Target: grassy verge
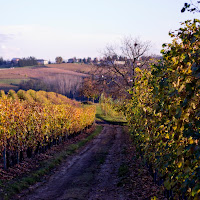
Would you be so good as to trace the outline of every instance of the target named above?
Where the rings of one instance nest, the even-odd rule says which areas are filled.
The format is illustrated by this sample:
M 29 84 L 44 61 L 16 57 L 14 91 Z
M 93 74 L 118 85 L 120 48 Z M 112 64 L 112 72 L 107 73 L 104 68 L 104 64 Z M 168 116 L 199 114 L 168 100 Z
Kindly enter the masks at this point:
M 96 109 L 96 120 L 99 121 L 103 120 L 111 124 L 118 125 L 126 125 L 126 121 L 124 117 L 122 116 L 117 115 L 113 116 L 112 114 L 112 116 L 108 114 L 104 114 L 101 108 L 100 104 L 97 104 Z
M 31 185 L 32 185 L 37 182 L 40 181 L 43 176 L 49 174 L 51 170 L 58 166 L 63 160 L 67 158 L 67 156 L 74 154 L 77 150 L 95 137 L 101 132 L 102 128 L 102 126 L 97 126 L 94 132 L 87 137 L 82 140 L 81 140 L 74 144 L 69 145 L 67 149 L 60 152 L 54 154 L 53 158 L 46 160 L 42 161 L 39 165 L 39 168 L 36 170 L 31 172 L 24 177 L 19 177 L 9 181 L 0 181 L 0 188 L 2 188 L 2 191 L 0 191 L 0 199 L 6 199 L 4 200 L 10 199 L 10 198 L 24 189 L 26 189 Z

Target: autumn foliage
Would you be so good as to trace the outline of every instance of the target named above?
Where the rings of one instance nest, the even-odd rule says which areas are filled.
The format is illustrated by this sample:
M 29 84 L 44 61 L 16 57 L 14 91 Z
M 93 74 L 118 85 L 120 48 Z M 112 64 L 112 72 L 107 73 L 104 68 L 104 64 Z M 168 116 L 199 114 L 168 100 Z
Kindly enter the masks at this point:
M 1 90 L 0 97 L 0 155 L 5 157 L 7 152 L 19 155 L 19 153 L 29 150 L 33 152 L 43 146 L 50 145 L 54 141 L 60 141 L 71 134 L 80 132 L 89 126 L 94 122 L 96 110 L 94 106 L 83 107 L 82 105 L 70 100 L 64 96 L 51 92 L 38 91 L 38 92 L 31 90 L 26 91 L 20 90 L 16 93 L 11 90 L 7 95 Z
M 159 177 L 163 179 L 165 188 L 173 191 L 181 196 L 186 196 L 190 199 L 200 199 L 200 107 L 200 20 L 183 22 L 183 27 L 173 33 L 169 33 L 173 39 L 173 43 L 163 45 L 164 49 L 162 50 L 163 60 L 158 64 L 153 65 L 150 71 L 136 69 L 137 76 L 133 93 L 133 97 L 131 101 L 127 106 L 126 114 L 133 134 L 135 143 L 145 156 L 146 162 L 153 166 L 153 169 L 159 173 Z M 178 199 L 177 195 L 174 199 Z

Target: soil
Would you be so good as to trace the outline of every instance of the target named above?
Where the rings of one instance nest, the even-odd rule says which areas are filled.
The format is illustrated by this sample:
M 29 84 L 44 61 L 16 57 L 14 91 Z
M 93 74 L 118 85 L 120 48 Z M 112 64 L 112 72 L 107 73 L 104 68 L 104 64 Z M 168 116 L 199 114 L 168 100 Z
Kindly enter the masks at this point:
M 161 188 L 154 184 L 152 177 L 148 174 L 148 170 L 143 166 L 141 161 L 136 158 L 136 154 L 129 136 L 128 135 L 122 126 L 116 125 L 112 125 L 104 123 L 102 132 L 94 139 L 81 149 L 74 155 L 68 158 L 55 170 L 53 174 L 46 177 L 43 181 L 32 186 L 29 189 L 14 197 L 14 199 L 27 200 L 72 200 L 78 199 L 81 200 L 129 200 L 133 199 L 135 200 L 150 199 L 155 196 L 159 199 L 164 199 Z

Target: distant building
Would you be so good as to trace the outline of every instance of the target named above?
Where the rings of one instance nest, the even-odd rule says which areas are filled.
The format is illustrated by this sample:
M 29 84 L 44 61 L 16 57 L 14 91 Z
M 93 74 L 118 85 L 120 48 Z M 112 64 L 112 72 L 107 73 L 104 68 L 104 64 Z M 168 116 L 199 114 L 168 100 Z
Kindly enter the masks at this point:
M 37 61 L 38 65 L 47 65 L 48 63 L 48 61 L 43 59 L 38 59 Z
M 75 57 L 73 58 L 68 59 L 68 63 L 78 63 L 79 61 L 80 60 Z
M 115 60 L 114 63 L 116 65 L 125 65 L 125 61 L 121 61 Z
M 19 58 L 14 58 L 10 61 L 14 64 L 18 64 L 18 61 L 21 59 Z

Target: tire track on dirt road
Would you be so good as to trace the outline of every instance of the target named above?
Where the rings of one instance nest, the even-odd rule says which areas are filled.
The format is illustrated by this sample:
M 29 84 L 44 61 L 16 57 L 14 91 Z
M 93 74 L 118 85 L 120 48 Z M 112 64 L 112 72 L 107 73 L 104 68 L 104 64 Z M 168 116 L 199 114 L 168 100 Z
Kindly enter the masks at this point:
M 148 171 L 139 159 L 136 159 L 136 154 L 134 151 L 128 152 L 133 146 L 128 133 L 124 130 L 123 126 L 107 124 L 102 124 L 103 129 L 99 135 L 82 148 L 78 150 L 78 152 L 66 159 L 56 170 L 53 175 L 49 175 L 49 178 L 42 182 L 30 187 L 29 193 L 25 192 L 18 195 L 18 198 L 13 199 L 28 200 L 92 200 L 144 200 L 142 199 L 148 200 L 155 196 L 159 196 L 159 199 L 164 199 L 160 192 L 159 187 L 154 184 L 152 178 L 149 174 Z M 122 170 L 124 165 L 127 165 L 128 173 L 123 177 L 119 177 L 120 167 Z M 132 161 L 134 156 L 134 162 Z
M 78 153 L 65 161 L 53 175 L 49 178 L 48 182 L 42 184 L 37 188 L 35 189 L 29 194 L 22 196 L 19 195 L 20 199 L 35 200 L 42 200 L 49 199 L 47 200 L 60 199 L 88 199 L 88 196 L 93 187 L 97 184 L 95 183 L 96 179 L 96 176 L 100 170 L 102 164 L 108 155 L 109 149 L 112 149 L 113 144 L 115 143 L 116 137 L 116 127 L 113 125 L 103 124 L 104 127 L 101 133 L 87 145 Z

